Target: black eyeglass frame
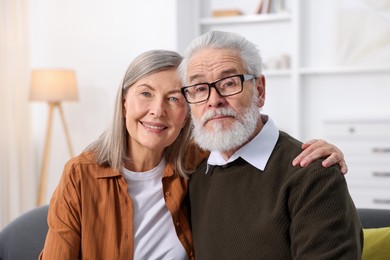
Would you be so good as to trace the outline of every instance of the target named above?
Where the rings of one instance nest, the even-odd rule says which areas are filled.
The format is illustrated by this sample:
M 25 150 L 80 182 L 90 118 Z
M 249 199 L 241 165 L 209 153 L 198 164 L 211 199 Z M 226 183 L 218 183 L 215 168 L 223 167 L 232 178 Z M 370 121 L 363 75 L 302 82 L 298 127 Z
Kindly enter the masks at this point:
M 255 75 L 251 74 L 236 74 L 219 79 L 211 83 L 199 83 L 192 85 L 188 86 L 184 86 L 181 88 L 181 92 L 185 99 L 189 104 L 194 104 L 204 102 L 208 100 L 210 96 L 211 92 L 211 88 L 214 88 L 218 94 L 218 95 L 222 97 L 226 97 L 236 95 L 242 92 L 243 90 L 244 82 L 250 80 L 258 78 Z M 241 81 L 241 87 L 240 91 L 231 94 L 225 95 L 221 94 L 216 85 L 219 82 L 234 77 L 239 77 Z M 208 93 L 207 98 L 204 99 L 200 101 L 192 102 L 188 101 L 186 94 L 186 89 L 189 88 L 194 87 L 199 85 L 208 85 Z

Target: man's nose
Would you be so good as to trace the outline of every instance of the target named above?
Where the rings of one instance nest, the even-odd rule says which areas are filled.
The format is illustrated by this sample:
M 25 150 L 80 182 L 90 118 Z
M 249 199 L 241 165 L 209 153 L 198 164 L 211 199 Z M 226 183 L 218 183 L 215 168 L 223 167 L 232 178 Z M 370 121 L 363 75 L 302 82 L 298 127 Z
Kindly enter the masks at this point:
M 226 99 L 224 97 L 220 96 L 216 89 L 215 88 L 211 88 L 210 91 L 210 95 L 208 101 L 208 106 L 213 107 L 220 107 L 224 105 L 226 101 Z

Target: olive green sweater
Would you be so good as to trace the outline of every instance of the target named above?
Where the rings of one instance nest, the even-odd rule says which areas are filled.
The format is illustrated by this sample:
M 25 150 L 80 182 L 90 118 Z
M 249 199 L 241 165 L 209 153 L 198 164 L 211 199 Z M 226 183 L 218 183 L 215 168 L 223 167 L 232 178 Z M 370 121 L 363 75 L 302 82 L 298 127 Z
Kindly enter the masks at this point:
M 304 168 L 291 166 L 293 158 L 301 152 L 301 143 L 285 133 L 281 132 L 278 141 L 264 171 L 259 170 L 240 158 L 224 166 L 210 166 L 206 175 L 207 162 L 203 163 L 191 177 L 189 192 L 191 207 L 191 219 L 195 252 L 195 258 L 201 260 L 214 259 L 311 259 L 360 259 L 363 241 L 363 233 L 356 210 L 348 192 L 345 180 L 337 167 L 323 168 L 320 159 Z

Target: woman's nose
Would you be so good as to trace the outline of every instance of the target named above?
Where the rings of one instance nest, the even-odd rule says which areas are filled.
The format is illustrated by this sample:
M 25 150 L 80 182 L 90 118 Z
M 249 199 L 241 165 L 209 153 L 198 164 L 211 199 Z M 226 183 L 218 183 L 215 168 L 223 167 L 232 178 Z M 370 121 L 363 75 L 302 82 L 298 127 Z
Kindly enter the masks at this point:
M 150 108 L 150 114 L 154 116 L 155 118 L 159 118 L 165 116 L 165 108 L 163 100 L 159 99 L 157 99 L 153 101 Z

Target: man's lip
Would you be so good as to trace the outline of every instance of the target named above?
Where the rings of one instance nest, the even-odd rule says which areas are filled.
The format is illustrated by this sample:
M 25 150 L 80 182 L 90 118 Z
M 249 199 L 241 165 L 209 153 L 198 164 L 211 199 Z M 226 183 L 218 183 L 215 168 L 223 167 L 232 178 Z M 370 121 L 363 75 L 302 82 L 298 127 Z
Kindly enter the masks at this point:
M 210 118 L 207 120 L 206 120 L 205 124 L 208 122 L 215 120 L 218 120 L 231 117 L 233 116 L 223 115 L 219 115 L 217 116 L 213 116 L 215 117 Z
M 220 119 L 229 117 L 231 116 L 219 115 L 221 116 L 216 116 L 209 119 L 210 120 Z

